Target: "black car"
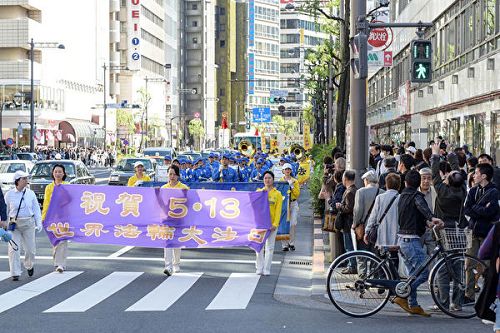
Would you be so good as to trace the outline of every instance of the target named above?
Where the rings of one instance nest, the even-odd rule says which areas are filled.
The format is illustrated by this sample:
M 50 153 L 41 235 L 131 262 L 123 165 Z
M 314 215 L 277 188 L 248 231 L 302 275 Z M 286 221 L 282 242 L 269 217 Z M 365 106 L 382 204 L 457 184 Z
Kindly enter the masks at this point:
M 153 179 L 155 175 L 155 170 L 156 162 L 154 159 L 146 158 L 125 158 L 120 160 L 117 165 L 113 172 L 111 173 L 108 185 L 117 185 L 126 186 L 129 178 L 135 174 L 134 165 L 137 161 L 141 161 L 144 165 L 145 170 L 145 174 L 146 174 Z
M 66 181 L 72 184 L 95 184 L 95 178 L 81 161 L 65 160 L 49 160 L 47 161 L 38 161 L 33 168 L 30 175 L 30 187 L 35 193 L 39 202 L 43 203 L 45 191 L 45 187 L 53 181 L 51 175 L 54 165 L 58 164 L 62 164 L 65 168 L 67 176 Z
M 28 160 L 34 162 L 36 162 L 38 159 L 37 155 L 34 153 L 26 152 L 22 152 L 24 153 L 16 153 L 17 159 L 22 160 Z

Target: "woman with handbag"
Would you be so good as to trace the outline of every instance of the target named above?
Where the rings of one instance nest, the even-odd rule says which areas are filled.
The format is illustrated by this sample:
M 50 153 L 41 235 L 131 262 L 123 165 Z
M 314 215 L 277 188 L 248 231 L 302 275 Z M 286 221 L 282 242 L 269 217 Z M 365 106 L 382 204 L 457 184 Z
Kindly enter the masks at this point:
M 52 176 L 53 182 L 47 185 L 45 189 L 43 205 L 42 212 L 42 221 L 44 221 L 50 204 L 51 199 L 55 186 L 58 186 L 62 184 L 68 184 L 65 180 L 67 176 L 66 174 L 64 165 L 60 164 L 55 164 L 52 169 Z M 66 266 L 68 240 L 63 240 L 53 247 L 53 255 L 55 271 L 56 271 L 62 274 Z
M 15 188 L 8 191 L 5 197 L 9 221 L 8 227 L 12 234 L 12 238 L 15 243 L 24 248 L 25 254 L 24 266 L 27 270 L 28 276 L 34 275 L 35 243 L 35 230 L 39 232 L 42 230 L 41 211 L 35 193 L 31 190 L 27 188 L 29 174 L 19 170 L 14 175 Z M 9 244 L 8 250 L 10 273 L 13 281 L 18 281 L 22 271 L 20 257 L 20 253 Z

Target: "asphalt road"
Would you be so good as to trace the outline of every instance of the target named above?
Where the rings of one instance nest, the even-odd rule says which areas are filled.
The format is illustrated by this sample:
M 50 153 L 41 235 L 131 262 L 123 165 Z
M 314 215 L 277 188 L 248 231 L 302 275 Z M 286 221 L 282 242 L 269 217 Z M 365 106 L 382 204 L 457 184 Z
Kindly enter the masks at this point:
M 25 272 L 18 282 L 11 281 L 8 272 L 7 249 L 5 243 L 0 243 L 0 326 L 2 332 L 86 332 L 312 332 L 407 332 L 490 332 L 493 327 L 484 325 L 477 319 L 459 320 L 440 315 L 429 318 L 413 317 L 397 312 L 382 312 L 368 319 L 350 318 L 336 311 L 332 305 L 312 299 L 290 296 L 286 303 L 278 302 L 274 296 L 285 255 L 277 242 L 271 276 L 256 276 L 254 264 L 255 256 L 253 251 L 246 248 L 182 250 L 181 272 L 169 278 L 163 274 L 163 250 L 145 248 L 69 243 L 68 268 L 63 274 L 53 273 L 51 247 L 46 236 L 43 232 L 37 235 L 37 259 L 34 277 L 28 277 Z M 101 170 L 92 170 L 95 174 L 105 178 L 106 172 Z

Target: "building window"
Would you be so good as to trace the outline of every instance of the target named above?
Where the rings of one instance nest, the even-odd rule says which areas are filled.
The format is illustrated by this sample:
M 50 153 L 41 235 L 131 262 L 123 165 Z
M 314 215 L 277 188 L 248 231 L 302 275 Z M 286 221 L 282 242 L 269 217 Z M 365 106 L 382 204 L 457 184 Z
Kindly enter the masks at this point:
M 219 13 L 221 16 L 225 15 L 226 13 L 226 8 L 222 7 L 221 6 Z
M 192 4 L 191 9 L 193 10 L 197 10 L 198 9 L 198 5 L 196 4 Z
M 192 27 L 197 27 L 198 26 L 198 22 L 196 21 L 192 21 Z
M 192 40 L 193 44 L 197 44 L 198 43 L 198 39 L 195 37 L 193 37 Z
M 474 78 L 475 74 L 475 72 L 474 67 L 469 67 L 467 73 L 468 78 Z
M 221 40 L 220 43 L 220 47 L 223 48 L 224 48 L 226 43 L 225 44 L 225 40 Z
M 433 86 L 428 86 L 427 89 L 427 94 L 433 94 Z

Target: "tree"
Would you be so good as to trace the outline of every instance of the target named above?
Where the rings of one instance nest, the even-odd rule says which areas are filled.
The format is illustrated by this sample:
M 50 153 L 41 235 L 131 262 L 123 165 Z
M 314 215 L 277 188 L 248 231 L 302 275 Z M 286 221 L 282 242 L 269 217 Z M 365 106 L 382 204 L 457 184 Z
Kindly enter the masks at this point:
M 297 132 L 297 122 L 294 120 L 285 120 L 282 116 L 278 115 L 276 115 L 272 117 L 272 121 L 277 131 L 277 132 L 282 133 L 286 135 L 291 135 Z
M 151 99 L 151 95 L 144 89 L 146 88 L 140 88 L 137 92 L 140 96 L 140 103 L 142 106 L 142 111 L 143 109 L 141 120 L 141 139 L 139 148 L 141 151 L 145 140 L 144 139 L 144 117 L 146 116 L 147 110 L 148 105 Z M 145 134 L 149 137 L 149 132 Z M 148 140 L 148 138 L 145 139 Z
M 194 139 L 195 149 L 199 150 L 201 145 L 201 139 L 205 134 L 205 130 L 203 126 L 203 122 L 199 118 L 195 118 L 190 121 L 188 125 L 188 129 L 190 134 Z
M 350 12 L 350 4 L 349 0 L 332 0 L 327 4 L 322 0 L 306 0 L 298 10 L 306 12 L 316 17 L 322 16 L 323 27 L 324 31 L 332 35 L 339 36 L 334 40 L 327 40 L 315 50 L 307 55 L 307 59 L 310 65 L 310 71 L 312 76 L 308 86 L 311 92 L 311 98 L 315 101 L 313 107 L 313 113 L 316 119 L 316 134 L 319 130 L 323 131 L 323 121 L 327 104 L 327 94 L 328 88 L 326 83 L 331 69 L 333 78 L 333 85 L 336 89 L 336 103 L 337 107 L 336 116 L 336 141 L 338 146 L 345 150 L 345 129 L 348 111 L 350 88 L 350 74 L 349 70 L 350 52 L 349 44 L 350 26 L 349 22 Z M 339 8 L 345 19 L 333 16 L 325 12 L 324 7 Z M 315 142 L 319 138 L 315 138 Z
M 130 111 L 122 109 L 118 109 L 116 113 L 116 121 L 117 127 L 122 127 L 126 129 L 127 133 L 127 135 L 133 133 L 135 129 L 134 121 L 132 113 Z

